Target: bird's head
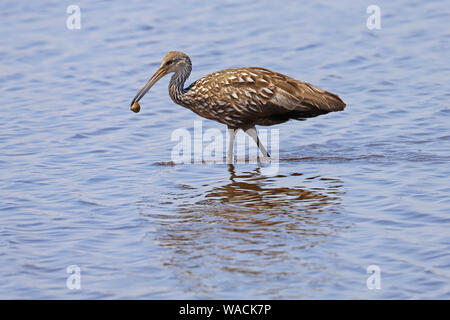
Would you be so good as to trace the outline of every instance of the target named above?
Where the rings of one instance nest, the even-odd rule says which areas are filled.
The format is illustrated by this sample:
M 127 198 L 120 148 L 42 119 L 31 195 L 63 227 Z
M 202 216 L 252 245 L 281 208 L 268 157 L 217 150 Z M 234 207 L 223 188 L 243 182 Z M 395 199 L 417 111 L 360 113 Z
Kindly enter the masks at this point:
M 157 81 L 167 74 L 175 72 L 175 73 L 190 69 L 191 63 L 190 59 L 185 53 L 177 51 L 171 51 L 165 55 L 159 68 L 158 69 L 137 94 L 134 98 L 131 103 L 131 110 L 137 113 L 140 109 L 139 102 L 143 97 Z

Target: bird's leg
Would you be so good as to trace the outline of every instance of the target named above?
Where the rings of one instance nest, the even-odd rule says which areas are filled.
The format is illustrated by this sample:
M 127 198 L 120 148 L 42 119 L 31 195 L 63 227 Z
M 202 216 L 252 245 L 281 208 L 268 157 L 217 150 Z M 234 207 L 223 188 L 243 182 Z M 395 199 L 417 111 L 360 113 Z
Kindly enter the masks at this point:
M 251 136 L 257 145 L 259 149 L 265 158 L 270 158 L 270 154 L 267 151 L 263 145 L 260 141 L 259 136 L 258 138 L 257 132 L 255 127 L 251 127 L 253 128 L 249 128 L 246 132 L 249 136 Z
M 236 132 L 238 130 L 228 127 L 229 137 L 229 143 L 227 157 L 227 163 L 232 164 L 233 162 L 233 157 L 234 143 Z

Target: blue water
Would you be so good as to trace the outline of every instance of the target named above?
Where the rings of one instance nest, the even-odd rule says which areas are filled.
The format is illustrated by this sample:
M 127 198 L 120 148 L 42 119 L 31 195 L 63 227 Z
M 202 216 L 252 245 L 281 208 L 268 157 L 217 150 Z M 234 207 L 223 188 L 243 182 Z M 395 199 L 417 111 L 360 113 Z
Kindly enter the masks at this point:
M 360 299 L 450 299 L 450 90 L 450 10 L 446 1 L 377 1 L 381 9 L 381 30 L 368 30 L 366 8 L 373 2 L 285 1 L 132 1 L 77 1 L 81 9 L 81 30 L 68 30 L 66 25 L 68 1 L 2 1 L 0 5 L 0 109 L 0 298 L 47 299 L 187 298 Z M 280 162 L 278 175 L 263 175 L 259 164 L 171 164 L 172 132 L 179 128 L 193 129 L 197 115 L 172 103 L 167 93 L 168 77 L 161 80 L 142 101 L 142 112 L 136 115 L 128 109 L 131 99 L 159 65 L 165 53 L 174 49 L 190 54 L 194 68 L 190 80 L 227 67 L 262 66 L 336 92 L 347 104 L 346 111 L 276 126 L 280 136 Z M 76 265 L 81 269 L 81 289 L 67 289 L 67 266 Z M 366 284 L 370 264 L 379 266 L 381 288 L 369 290 Z M 202 127 L 226 130 L 223 125 L 205 120 Z

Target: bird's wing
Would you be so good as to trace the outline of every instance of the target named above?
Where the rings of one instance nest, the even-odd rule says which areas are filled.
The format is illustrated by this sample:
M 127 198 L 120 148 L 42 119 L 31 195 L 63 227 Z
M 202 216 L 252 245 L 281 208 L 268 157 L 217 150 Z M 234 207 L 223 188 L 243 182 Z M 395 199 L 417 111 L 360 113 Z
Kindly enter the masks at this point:
M 222 99 L 222 104 L 233 107 L 237 112 L 262 116 L 269 116 L 275 114 L 290 114 L 300 117 L 309 117 L 333 111 L 343 110 L 346 104 L 336 95 L 310 84 L 267 69 L 262 68 L 248 67 L 250 68 L 227 69 L 215 75 L 217 83 L 218 95 Z

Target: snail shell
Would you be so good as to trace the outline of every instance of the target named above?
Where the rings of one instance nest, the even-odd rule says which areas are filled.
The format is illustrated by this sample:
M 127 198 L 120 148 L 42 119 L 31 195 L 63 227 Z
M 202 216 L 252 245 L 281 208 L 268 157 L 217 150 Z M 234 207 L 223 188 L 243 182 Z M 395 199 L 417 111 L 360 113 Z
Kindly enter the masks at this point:
M 140 111 L 140 106 L 138 102 L 134 102 L 131 107 L 130 109 L 134 112 L 137 113 Z

